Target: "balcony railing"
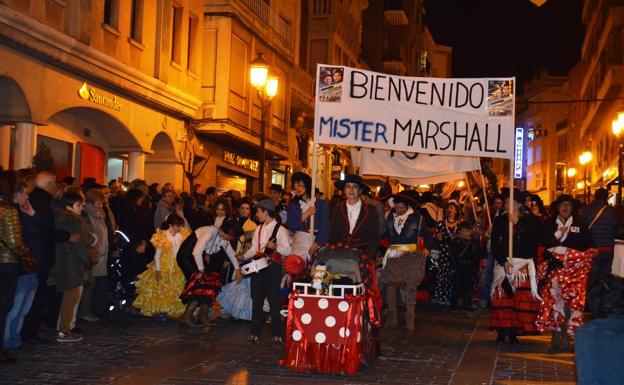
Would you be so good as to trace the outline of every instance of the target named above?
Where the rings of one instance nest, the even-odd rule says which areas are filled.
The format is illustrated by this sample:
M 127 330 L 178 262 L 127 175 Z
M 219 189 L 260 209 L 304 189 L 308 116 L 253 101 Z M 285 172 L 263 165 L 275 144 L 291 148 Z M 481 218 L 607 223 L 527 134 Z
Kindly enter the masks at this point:
M 407 25 L 409 21 L 407 13 L 407 8 L 405 0 L 385 0 L 384 5 L 384 14 L 387 22 L 391 25 Z
M 267 3 L 263 0 L 241 0 L 242 3 L 257 16 L 260 20 L 266 24 L 289 46 L 291 46 L 293 41 L 292 24 L 283 19 L 280 15 L 273 11 Z

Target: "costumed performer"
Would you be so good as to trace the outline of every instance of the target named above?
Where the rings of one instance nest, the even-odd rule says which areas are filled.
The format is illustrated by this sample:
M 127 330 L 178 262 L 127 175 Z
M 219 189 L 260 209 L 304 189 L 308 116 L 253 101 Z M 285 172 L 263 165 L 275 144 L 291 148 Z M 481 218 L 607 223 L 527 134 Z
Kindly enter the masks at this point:
M 380 227 L 377 209 L 363 200 L 363 194 L 367 187 L 360 176 L 349 174 L 343 179 L 335 182 L 336 188 L 343 190 L 346 200 L 337 204 L 334 208 L 330 221 L 329 232 L 329 241 L 330 247 L 345 247 L 357 249 L 361 252 L 359 265 L 362 282 L 365 286 L 369 304 L 368 309 L 372 309 L 369 313 L 371 331 L 366 350 L 368 360 L 374 359 L 380 352 L 378 336 L 381 325 L 381 311 L 382 303 L 381 296 L 377 282 L 375 267 L 375 257 L 379 245 L 380 235 L 379 231 Z
M 582 314 L 585 305 L 586 291 L 586 285 L 592 264 L 593 252 L 585 252 L 593 243 L 589 230 L 577 212 L 580 203 L 571 196 L 566 194 L 559 197 L 552 206 L 555 211 L 550 219 L 546 222 L 543 243 L 547 249 L 544 253 L 545 262 L 541 267 L 545 272 L 545 285 L 540 293 L 543 300 L 537 320 L 537 326 L 540 331 L 550 331 L 552 335 L 551 344 L 548 353 L 570 352 L 570 337 L 582 322 Z
M 252 247 L 239 257 L 243 260 L 270 258 L 269 266 L 251 275 L 252 319 L 249 341 L 257 345 L 260 341 L 261 328 L 265 321 L 263 306 L 267 298 L 270 308 L 272 338 L 275 343 L 283 343 L 283 331 L 280 310 L 280 287 L 282 279 L 282 263 L 283 257 L 289 255 L 291 248 L 288 230 L 277 222 L 276 203 L 269 199 L 258 202 L 256 209 L 256 217 L 261 223 L 254 232 L 252 239 Z
M 197 320 L 199 324 L 208 324 L 208 313 L 214 299 L 222 286 L 220 274 L 223 267 L 224 255 L 228 258 L 235 270 L 235 280 L 241 283 L 242 275 L 236 255 L 229 241 L 231 237 L 227 232 L 232 229 L 222 225 L 220 229 L 214 226 L 204 226 L 197 229 L 185 240 L 177 255 L 177 261 L 186 279 L 186 286 L 180 296 L 186 308 L 181 318 L 182 322 L 189 326 L 196 326 L 192 319 L 195 311 L 199 306 L 199 314 Z M 204 261 L 204 254 L 208 255 L 208 266 L 206 267 Z
M 140 274 L 136 283 L 137 297 L 132 306 L 139 309 L 142 315 L 150 317 L 158 316 L 160 320 L 165 320 L 165 316 L 178 317 L 184 312 L 184 306 L 179 297 L 179 293 L 184 289 L 185 277 L 176 263 L 176 255 L 181 245 L 191 232 L 185 228 L 185 220 L 178 215 L 173 213 L 168 215 L 160 227 L 152 237 L 150 241 L 155 248 L 154 261 L 148 265 L 147 270 Z
M 295 195 L 294 199 L 290 202 L 288 207 L 287 224 L 288 229 L 294 232 L 292 247 L 292 253 L 301 257 L 306 262 L 311 254 L 317 249 L 319 244 L 324 244 L 328 242 L 329 219 L 329 206 L 327 201 L 322 199 L 316 199 L 311 196 L 311 177 L 303 172 L 295 172 L 291 178 L 291 182 L 294 189 Z M 314 236 L 310 232 L 310 219 L 313 215 L 315 219 L 314 224 Z
M 494 276 L 491 303 L 490 328 L 498 331 L 497 342 L 504 342 L 507 336 L 510 343 L 517 343 L 517 332 L 537 332 L 535 322 L 539 308 L 540 297 L 538 293 L 535 264 L 534 260 L 537 254 L 537 248 L 541 233 L 541 221 L 533 214 L 523 208 L 524 196 L 519 190 L 515 189 L 513 202 L 509 197 L 508 188 L 503 194 L 508 213 L 494 218 L 491 241 L 493 254 L 497 263 L 494 268 Z M 514 224 L 512 237 L 513 243 L 513 258 L 511 264 L 508 259 L 509 223 L 509 214 Z
M 392 215 L 388 216 L 386 226 L 386 235 L 389 239 L 390 245 L 386 251 L 382 273 L 387 279 L 387 293 L 388 317 L 384 326 L 393 327 L 397 326 L 396 292 L 398 288 L 402 299 L 406 307 L 405 323 L 406 329 L 410 332 L 414 330 L 415 309 L 417 289 L 424 277 L 426 259 L 435 242 L 428 230 L 426 220 L 423 215 L 417 212 L 419 194 L 412 190 L 406 190 L 400 193 L 392 195 L 388 201 L 393 210 Z M 424 240 L 424 244 L 418 240 Z

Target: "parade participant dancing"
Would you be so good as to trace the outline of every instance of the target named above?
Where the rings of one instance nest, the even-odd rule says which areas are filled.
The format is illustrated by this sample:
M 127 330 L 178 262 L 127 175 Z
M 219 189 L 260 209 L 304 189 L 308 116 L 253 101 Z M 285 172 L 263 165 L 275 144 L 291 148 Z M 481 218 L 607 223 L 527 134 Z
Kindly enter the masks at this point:
M 287 224 L 289 231 L 295 231 L 292 244 L 292 253 L 299 256 L 307 261 L 311 253 L 317 249 L 319 244 L 324 244 L 328 242 L 329 219 L 329 213 L 328 202 L 324 200 L 317 200 L 311 197 L 311 180 L 310 176 L 302 172 L 297 172 L 292 175 L 291 180 L 295 193 L 295 198 L 290 203 L 288 207 L 288 217 Z M 313 215 L 315 219 L 314 224 L 314 234 L 310 234 L 310 220 Z
M 342 180 L 338 180 L 334 185 L 339 189 L 344 190 L 346 201 L 339 203 L 334 209 L 331 217 L 329 231 L 329 244 L 333 247 L 355 248 L 361 251 L 359 267 L 361 276 L 369 301 L 371 332 L 371 337 L 367 348 L 368 358 L 373 359 L 378 353 L 378 329 L 381 325 L 380 318 L 382 302 L 375 273 L 375 257 L 379 242 L 379 220 L 376 208 L 363 201 L 361 195 L 366 186 L 359 175 L 349 175 Z
M 582 322 L 582 314 L 585 304 L 587 279 L 592 265 L 593 251 L 582 252 L 593 244 L 588 228 L 576 213 L 579 204 L 571 195 L 562 195 L 552 204 L 557 213 L 545 224 L 543 245 L 548 248 L 544 254 L 545 262 L 541 268 L 546 271 L 546 284 L 540 293 L 543 300 L 536 323 L 539 331 L 552 331 L 552 339 L 548 353 L 570 352 L 570 340 L 569 335 L 574 333 L 576 329 Z
M 179 297 L 179 293 L 184 289 L 185 279 L 182 272 L 176 263 L 176 255 L 183 241 L 190 233 L 184 226 L 184 220 L 176 214 L 169 214 L 158 230 L 152 237 L 150 241 L 156 249 L 153 262 L 148 265 L 148 269 L 139 276 L 136 285 L 138 295 L 132 306 L 139 309 L 142 315 L 150 317 L 158 315 L 160 320 L 165 320 L 165 316 L 178 317 L 184 312 L 184 306 Z
M 415 211 L 418 205 L 418 194 L 410 189 L 390 197 L 389 202 L 394 212 L 387 218 L 386 229 L 386 235 L 389 239 L 390 245 L 387 250 L 384 259 L 384 267 L 382 272 L 388 279 L 387 292 L 388 316 L 385 325 L 394 328 L 397 324 L 396 292 L 399 288 L 402 300 L 406 307 L 405 323 L 406 329 L 410 332 L 414 330 L 415 309 L 417 289 L 424 277 L 426 259 L 433 245 L 434 241 L 427 228 L 426 221 L 423 216 Z M 424 245 L 418 239 L 424 239 Z
M 491 302 L 490 328 L 498 331 L 497 342 L 504 342 L 507 336 L 510 343 L 517 343 L 517 332 L 534 332 L 538 330 L 535 325 L 540 299 L 537 288 L 536 271 L 534 261 L 541 232 L 541 223 L 539 219 L 523 208 L 524 196 L 519 190 L 514 190 L 514 201 L 509 200 L 509 191 L 503 192 L 508 213 L 494 218 L 491 242 L 493 255 L 497 263 L 494 270 L 493 288 Z M 508 251 L 509 233 L 509 213 L 514 224 L 513 233 L 513 258 L 510 264 Z
M 280 310 L 280 286 L 282 278 L 282 262 L 283 256 L 288 256 L 291 250 L 288 231 L 276 221 L 276 205 L 272 200 L 266 199 L 257 203 L 256 216 L 261 223 L 254 232 L 252 240 L 252 247 L 241 256 L 242 260 L 270 258 L 269 266 L 251 275 L 252 321 L 249 341 L 254 344 L 259 344 L 262 325 L 265 321 L 263 309 L 265 298 L 269 300 L 272 336 L 275 343 L 283 343 L 283 334 Z
M 223 227 L 220 229 L 214 226 L 204 226 L 195 230 L 183 243 L 177 255 L 177 262 L 185 276 L 187 284 L 180 297 L 186 308 L 181 318 L 182 322 L 189 326 L 196 326 L 192 319 L 196 308 L 200 308 L 198 319 L 199 324 L 208 324 L 208 314 L 213 300 L 219 292 L 221 285 L 220 275 L 223 265 L 223 252 L 227 256 L 235 270 L 235 277 L 237 282 L 241 282 L 242 276 L 234 251 L 229 241 L 232 237 L 227 234 L 228 229 Z M 209 261 L 208 268 L 205 267 L 204 258 L 204 253 L 208 255 Z

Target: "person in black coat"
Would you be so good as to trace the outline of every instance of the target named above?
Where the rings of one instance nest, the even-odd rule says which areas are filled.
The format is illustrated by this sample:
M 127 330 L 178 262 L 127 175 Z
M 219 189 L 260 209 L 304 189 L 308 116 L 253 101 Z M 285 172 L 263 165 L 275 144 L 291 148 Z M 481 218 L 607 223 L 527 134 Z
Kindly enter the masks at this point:
M 329 241 L 330 247 L 346 247 L 359 249 L 362 253 L 359 264 L 362 281 L 373 304 L 373 314 L 369 314 L 371 321 L 371 336 L 367 351 L 369 359 L 373 359 L 380 350 L 378 338 L 378 329 L 381 325 L 380 318 L 382 304 L 381 297 L 375 274 L 375 257 L 380 238 L 378 213 L 375 207 L 366 202 L 360 197 L 366 186 L 359 175 L 346 175 L 345 179 L 336 181 L 336 187 L 345 191 L 346 200 L 340 203 L 334 208 L 329 227 Z
M 397 325 L 396 293 L 398 288 L 401 295 L 402 300 L 406 307 L 405 321 L 407 330 L 411 332 L 414 328 L 415 309 L 417 289 L 424 277 L 426 259 L 435 242 L 428 230 L 425 217 L 417 211 L 418 201 L 418 192 L 408 190 L 392 196 L 389 201 L 394 213 L 388 216 L 385 226 L 390 245 L 385 253 L 383 273 L 388 282 L 387 289 L 388 318 L 385 323 L 389 328 Z
M 81 239 L 79 234 L 72 235 L 64 231 L 56 229 L 54 223 L 54 213 L 52 203 L 54 199 L 53 194 L 57 188 L 56 177 L 51 172 L 44 171 L 35 175 L 35 187 L 29 196 L 29 201 L 36 214 L 28 220 L 26 231 L 28 235 L 28 246 L 32 254 L 39 262 L 38 273 L 39 284 L 30 310 L 25 318 L 21 331 L 22 340 L 40 340 L 39 333 L 40 326 L 45 314 L 46 325 L 55 326 L 58 315 L 58 307 L 61 303 L 56 303 L 55 299 L 57 296 L 55 288 L 48 286 L 47 281 L 55 259 L 55 244 L 69 240 L 77 242 Z

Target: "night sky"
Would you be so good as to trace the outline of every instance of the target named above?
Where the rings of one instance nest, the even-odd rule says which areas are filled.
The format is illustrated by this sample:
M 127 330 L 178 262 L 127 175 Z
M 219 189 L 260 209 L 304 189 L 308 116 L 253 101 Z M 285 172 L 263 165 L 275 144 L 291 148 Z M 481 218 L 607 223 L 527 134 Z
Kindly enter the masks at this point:
M 517 76 L 520 85 L 536 76 L 541 69 L 547 69 L 552 75 L 565 75 L 579 59 L 584 29 L 581 20 L 582 0 L 549 0 L 542 6 L 538 8 L 528 0 L 425 0 L 426 12 L 425 21 L 437 43 L 453 46 L 453 77 L 478 77 Z

